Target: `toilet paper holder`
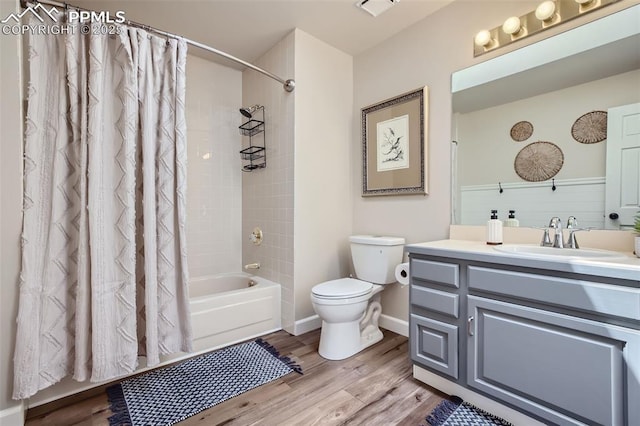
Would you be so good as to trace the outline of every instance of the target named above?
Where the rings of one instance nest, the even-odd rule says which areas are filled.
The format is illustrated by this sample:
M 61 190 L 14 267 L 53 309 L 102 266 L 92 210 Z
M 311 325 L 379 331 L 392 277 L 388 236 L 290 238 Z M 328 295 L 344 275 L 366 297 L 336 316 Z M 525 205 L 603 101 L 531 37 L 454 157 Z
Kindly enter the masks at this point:
M 401 263 L 396 266 L 395 271 L 395 276 L 396 280 L 401 286 L 405 286 L 409 284 L 410 279 L 408 278 L 410 277 L 409 270 L 410 272 L 409 266 L 409 262 L 405 263 Z

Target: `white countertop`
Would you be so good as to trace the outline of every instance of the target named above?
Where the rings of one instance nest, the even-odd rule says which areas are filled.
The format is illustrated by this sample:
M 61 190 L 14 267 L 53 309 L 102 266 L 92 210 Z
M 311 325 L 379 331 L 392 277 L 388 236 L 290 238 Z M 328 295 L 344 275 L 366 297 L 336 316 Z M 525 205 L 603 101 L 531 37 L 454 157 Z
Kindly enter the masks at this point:
M 632 253 L 621 253 L 625 257 L 608 259 L 600 258 L 580 258 L 560 256 L 556 257 L 548 256 L 537 256 L 528 254 L 510 253 L 499 251 L 492 246 L 480 241 L 458 240 L 449 239 L 429 242 L 411 244 L 405 245 L 405 251 L 411 254 L 417 254 L 447 257 L 466 260 L 489 262 L 517 266 L 528 267 L 591 275 L 635 281 L 636 285 L 640 286 L 640 259 Z

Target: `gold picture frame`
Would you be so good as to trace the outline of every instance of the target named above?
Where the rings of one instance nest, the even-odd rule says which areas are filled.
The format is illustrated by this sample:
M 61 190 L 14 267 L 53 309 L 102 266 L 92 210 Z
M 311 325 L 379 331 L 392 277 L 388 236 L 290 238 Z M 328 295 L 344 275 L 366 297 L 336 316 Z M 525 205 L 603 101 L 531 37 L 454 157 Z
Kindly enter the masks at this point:
M 364 108 L 362 110 L 362 139 L 363 153 L 362 196 L 367 196 L 427 194 L 427 146 L 428 86 L 418 89 Z

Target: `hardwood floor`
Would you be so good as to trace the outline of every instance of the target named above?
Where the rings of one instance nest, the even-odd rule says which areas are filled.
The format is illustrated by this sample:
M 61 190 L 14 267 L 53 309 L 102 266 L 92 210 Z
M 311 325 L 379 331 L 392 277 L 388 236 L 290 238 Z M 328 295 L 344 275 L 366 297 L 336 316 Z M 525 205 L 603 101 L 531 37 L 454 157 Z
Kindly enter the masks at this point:
M 316 330 L 299 336 L 291 336 L 283 330 L 263 337 L 283 354 L 289 356 L 302 366 L 304 374 L 292 373 L 222 403 L 179 423 L 181 426 L 234 425 L 415 425 L 425 424 L 424 418 L 447 396 L 412 378 L 407 338 L 384 330 L 385 339 L 344 361 L 329 361 L 320 357 L 317 352 L 320 333 Z M 26 426 L 55 425 L 108 425 L 108 418 L 111 414 L 104 389 L 98 389 L 73 397 L 67 405 L 62 401 L 28 410 Z

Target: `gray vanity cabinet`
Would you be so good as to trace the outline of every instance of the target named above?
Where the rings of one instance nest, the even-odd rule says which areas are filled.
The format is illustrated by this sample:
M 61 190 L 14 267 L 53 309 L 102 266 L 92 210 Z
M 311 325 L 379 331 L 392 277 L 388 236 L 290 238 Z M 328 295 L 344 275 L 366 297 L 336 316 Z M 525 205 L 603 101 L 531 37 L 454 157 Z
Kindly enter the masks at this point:
M 625 401 L 627 383 L 637 382 L 637 372 L 627 368 L 627 360 L 640 360 L 640 334 L 636 331 L 584 319 L 469 295 L 468 310 L 471 321 L 467 359 L 468 367 L 468 385 L 516 406 L 523 407 L 543 418 L 558 424 L 575 424 L 624 425 L 628 406 L 639 402 Z M 640 418 L 625 424 L 637 425 Z
M 430 256 L 410 251 L 410 342 L 411 358 L 415 364 L 462 386 L 518 409 L 548 424 L 569 425 L 640 425 L 640 281 L 553 271 L 510 264 L 510 259 L 480 261 L 473 257 Z
M 415 362 L 426 366 L 453 379 L 458 379 L 459 353 L 459 327 L 461 319 L 460 315 L 459 274 L 459 266 L 452 263 L 419 259 L 412 259 L 410 268 L 411 280 L 410 299 L 412 307 L 412 312 L 410 316 L 410 342 L 412 358 Z

